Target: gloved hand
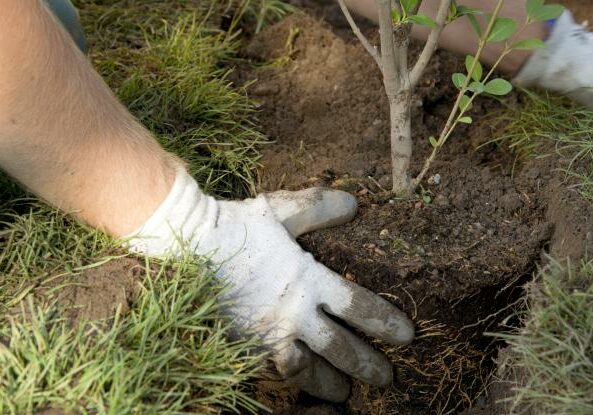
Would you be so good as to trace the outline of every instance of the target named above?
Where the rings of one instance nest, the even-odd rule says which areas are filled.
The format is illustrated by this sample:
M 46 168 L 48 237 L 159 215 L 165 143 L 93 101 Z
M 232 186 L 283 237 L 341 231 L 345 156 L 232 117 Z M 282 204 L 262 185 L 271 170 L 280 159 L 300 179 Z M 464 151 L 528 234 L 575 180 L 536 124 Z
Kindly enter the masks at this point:
M 194 180 L 181 170 L 168 197 L 130 242 L 132 250 L 154 255 L 180 252 L 179 240 L 186 241 L 197 254 L 210 256 L 219 266 L 217 276 L 228 278 L 233 288 L 229 294 L 233 303 L 227 310 L 242 333 L 258 335 L 268 347 L 280 374 L 310 394 L 333 401 L 342 401 L 349 395 L 349 382 L 345 373 L 371 384 L 386 385 L 392 381 L 391 365 L 384 355 L 372 349 L 351 332 L 331 319 L 329 314 L 370 335 L 394 344 L 405 344 L 413 339 L 414 329 L 410 320 L 390 303 L 369 291 L 346 280 L 317 262 L 295 242 L 295 237 L 309 231 L 350 221 L 356 212 L 356 199 L 342 191 L 312 189 L 296 192 L 282 191 L 239 202 L 218 201 L 202 193 Z
M 561 17 L 556 21 L 549 37 L 546 42 L 547 48 L 536 50 L 514 80 L 516 84 L 527 87 L 534 86 L 540 87 L 566 95 L 586 106 L 593 108 L 593 33 L 588 32 L 580 25 L 575 22 L 572 15 L 569 11 L 565 11 Z

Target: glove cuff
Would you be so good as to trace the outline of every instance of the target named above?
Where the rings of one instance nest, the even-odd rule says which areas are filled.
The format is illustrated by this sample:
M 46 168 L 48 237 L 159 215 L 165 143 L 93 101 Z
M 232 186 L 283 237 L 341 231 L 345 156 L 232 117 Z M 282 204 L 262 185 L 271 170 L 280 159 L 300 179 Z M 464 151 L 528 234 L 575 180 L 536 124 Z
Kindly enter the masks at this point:
M 218 212 L 218 203 L 212 198 L 203 193 L 194 179 L 182 168 L 177 171 L 174 183 L 169 194 L 149 219 L 135 232 L 127 238 L 128 247 L 131 252 L 142 253 L 155 256 L 168 255 L 180 255 L 183 251 L 195 246 L 209 223 L 214 223 Z

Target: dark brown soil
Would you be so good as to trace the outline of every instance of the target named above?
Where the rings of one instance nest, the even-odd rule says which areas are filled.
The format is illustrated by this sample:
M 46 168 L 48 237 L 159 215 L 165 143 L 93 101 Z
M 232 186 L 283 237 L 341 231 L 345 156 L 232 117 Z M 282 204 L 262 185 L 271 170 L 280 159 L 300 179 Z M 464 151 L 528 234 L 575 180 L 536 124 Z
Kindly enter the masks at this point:
M 389 188 L 388 110 L 379 73 L 365 51 L 344 31 L 334 7 L 327 4 L 313 11 L 337 21 L 337 31 L 325 22 L 305 14 L 296 14 L 254 37 L 243 53 L 253 62 L 274 62 L 259 69 L 241 68 L 236 81 L 257 80 L 249 92 L 261 102 L 260 122 L 275 143 L 264 148 L 261 190 L 324 185 L 348 190 L 359 196 L 360 208 L 358 216 L 345 226 L 308 235 L 300 242 L 326 265 L 350 279 L 384 296 L 409 313 L 417 323 L 418 337 L 410 347 L 396 348 L 377 344 L 391 357 L 398 374 L 393 386 L 384 390 L 355 383 L 351 399 L 343 406 L 323 406 L 302 395 L 294 407 L 285 394 L 275 402 L 278 413 L 427 414 L 457 411 L 471 405 L 487 408 L 492 400 L 481 395 L 494 367 L 496 344 L 482 333 L 497 330 L 522 294 L 521 285 L 530 278 L 546 250 L 558 256 L 581 256 L 591 244 L 591 207 L 575 193 L 567 190 L 562 176 L 555 172 L 555 157 L 518 165 L 508 151 L 486 143 L 494 136 L 491 115 L 500 108 L 498 103 L 484 98 L 473 111 L 482 123 L 458 129 L 430 171 L 441 176 L 439 185 L 425 183 L 420 195 L 412 200 L 391 200 L 383 190 Z M 438 51 L 415 97 L 414 126 L 415 144 L 412 171 L 417 171 L 430 148 L 426 137 L 436 134 L 444 121 L 454 93 L 449 77 L 459 66 L 459 58 Z M 520 104 L 521 97 L 514 95 L 507 102 Z

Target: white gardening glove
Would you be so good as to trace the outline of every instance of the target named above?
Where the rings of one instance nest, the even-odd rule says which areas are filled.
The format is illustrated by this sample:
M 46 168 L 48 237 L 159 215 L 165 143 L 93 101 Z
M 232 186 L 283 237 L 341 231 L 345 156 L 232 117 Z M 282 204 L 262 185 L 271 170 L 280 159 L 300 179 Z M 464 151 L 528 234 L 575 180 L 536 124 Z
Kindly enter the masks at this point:
M 593 107 L 593 35 L 575 22 L 572 15 L 569 11 L 565 11 L 561 17 L 556 21 L 549 38 L 546 42 L 547 48 L 536 50 L 514 80 L 516 84 L 527 87 L 537 86 L 566 95 L 588 107 Z
M 348 281 L 317 262 L 295 242 L 295 237 L 308 231 L 349 221 L 355 215 L 356 199 L 347 193 L 333 190 L 311 189 L 295 192 L 281 191 L 238 202 L 218 201 L 202 193 L 195 181 L 181 170 L 168 197 L 129 243 L 134 251 L 155 255 L 180 252 L 179 239 L 186 241 L 197 254 L 210 256 L 219 267 L 216 275 L 229 279 L 232 289 L 229 295 L 233 302 L 227 311 L 243 334 L 257 334 L 269 348 L 279 373 L 309 393 L 328 400 L 341 401 L 347 398 L 349 391 L 349 380 L 342 372 L 371 384 L 386 385 L 392 381 L 391 365 L 384 355 L 374 350 L 350 331 L 332 320 L 330 315 L 367 334 L 391 343 L 404 344 L 413 340 L 414 330 L 412 323 L 402 312 L 380 297 Z

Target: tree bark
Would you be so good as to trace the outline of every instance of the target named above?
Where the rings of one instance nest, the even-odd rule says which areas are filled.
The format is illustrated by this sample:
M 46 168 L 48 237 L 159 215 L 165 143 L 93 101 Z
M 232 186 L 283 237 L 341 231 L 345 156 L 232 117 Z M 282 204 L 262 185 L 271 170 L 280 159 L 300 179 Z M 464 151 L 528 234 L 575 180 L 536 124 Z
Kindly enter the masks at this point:
M 412 148 L 411 137 L 411 93 L 407 57 L 410 29 L 409 25 L 401 25 L 394 29 L 391 14 L 391 0 L 377 0 L 381 43 L 382 70 L 384 84 L 390 107 L 390 132 L 392 171 L 392 191 L 397 194 L 408 195 L 411 188 L 408 173 Z
M 411 184 L 408 173 L 412 151 L 411 130 L 411 90 L 402 90 L 390 102 L 390 114 L 391 126 L 390 130 L 391 150 L 392 172 L 392 191 L 397 194 L 406 195 L 410 192 Z

